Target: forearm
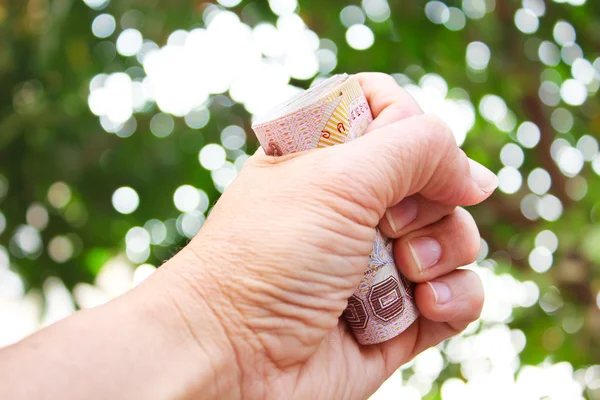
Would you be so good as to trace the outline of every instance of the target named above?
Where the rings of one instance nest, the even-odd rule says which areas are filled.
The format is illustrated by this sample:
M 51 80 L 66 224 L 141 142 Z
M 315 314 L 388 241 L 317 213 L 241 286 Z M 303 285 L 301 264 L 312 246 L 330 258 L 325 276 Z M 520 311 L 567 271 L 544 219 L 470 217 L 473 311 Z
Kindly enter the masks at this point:
M 201 331 L 190 329 L 178 305 L 188 294 L 183 286 L 167 272 L 159 270 L 153 277 L 125 295 L 101 307 L 80 312 L 35 334 L 21 342 L 0 351 L 0 398 L 21 399 L 52 399 L 56 398 L 115 399 L 232 398 L 239 394 L 232 391 L 238 378 L 235 358 L 214 315 L 199 304 L 196 309 L 206 321 Z

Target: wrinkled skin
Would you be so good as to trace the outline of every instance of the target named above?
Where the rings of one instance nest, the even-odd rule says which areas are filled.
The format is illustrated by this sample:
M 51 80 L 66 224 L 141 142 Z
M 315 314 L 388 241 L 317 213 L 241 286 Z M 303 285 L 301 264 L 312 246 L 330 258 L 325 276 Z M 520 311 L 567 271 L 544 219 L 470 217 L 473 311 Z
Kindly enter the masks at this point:
M 221 197 L 198 236 L 156 275 L 174 281 L 168 291 L 199 348 L 217 353 L 213 357 L 232 357 L 228 370 L 234 384 L 220 385 L 219 398 L 364 399 L 374 392 L 396 369 L 422 351 L 459 332 L 479 316 L 483 300 L 482 284 L 474 272 L 456 268 L 474 261 L 481 244 L 476 226 L 470 215 L 461 207 L 481 203 L 497 186 L 496 176 L 471 160 L 458 148 L 450 130 L 438 117 L 422 114 L 417 104 L 387 74 L 359 74 L 359 78 L 375 117 L 366 135 L 345 145 L 281 157 L 269 157 L 260 151 L 249 160 L 238 178 Z M 401 335 L 380 345 L 359 346 L 340 316 L 365 271 L 377 227 L 395 240 L 394 250 L 398 267 L 405 276 L 417 283 L 414 298 L 422 316 Z M 417 259 L 419 238 L 425 238 L 427 256 Z M 207 333 L 208 320 L 217 325 Z

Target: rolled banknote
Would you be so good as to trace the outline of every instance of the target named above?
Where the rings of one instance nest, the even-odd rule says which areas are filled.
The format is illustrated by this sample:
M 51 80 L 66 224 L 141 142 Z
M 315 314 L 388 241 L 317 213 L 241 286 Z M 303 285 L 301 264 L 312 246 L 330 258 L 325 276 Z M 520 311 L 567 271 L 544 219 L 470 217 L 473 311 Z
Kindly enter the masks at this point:
M 252 127 L 267 155 L 280 156 L 296 152 L 346 143 L 362 135 L 372 120 L 370 108 L 356 77 L 343 74 L 325 80 L 294 97 L 255 120 Z M 348 305 L 343 314 L 344 318 L 359 343 L 365 345 L 383 342 L 398 335 L 414 322 L 418 315 L 413 299 L 414 284 L 405 279 L 398 271 L 395 265 L 392 248 L 392 241 L 377 230 L 373 249 L 362 280 L 356 291 L 348 300 Z

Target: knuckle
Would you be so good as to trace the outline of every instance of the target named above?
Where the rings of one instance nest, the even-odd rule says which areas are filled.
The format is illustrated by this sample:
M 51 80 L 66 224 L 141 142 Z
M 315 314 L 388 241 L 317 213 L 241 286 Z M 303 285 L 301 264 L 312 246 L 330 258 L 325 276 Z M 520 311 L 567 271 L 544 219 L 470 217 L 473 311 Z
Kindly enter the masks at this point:
M 428 149 L 433 156 L 437 154 L 440 160 L 452 155 L 454 153 L 454 149 L 458 148 L 456 141 L 451 129 L 445 121 L 438 116 L 433 114 L 424 114 L 418 118 L 422 118 L 423 126 L 423 140 L 425 140 Z
M 431 134 L 440 139 L 447 140 L 450 136 L 454 142 L 454 137 L 450 128 L 446 122 L 440 117 L 434 114 L 429 113 L 425 113 L 422 117 L 425 121 L 425 125 L 430 133 Z
M 395 79 L 389 74 L 381 72 L 371 72 L 369 73 L 365 73 L 365 75 L 369 76 L 375 79 L 382 81 L 382 83 L 398 85 Z

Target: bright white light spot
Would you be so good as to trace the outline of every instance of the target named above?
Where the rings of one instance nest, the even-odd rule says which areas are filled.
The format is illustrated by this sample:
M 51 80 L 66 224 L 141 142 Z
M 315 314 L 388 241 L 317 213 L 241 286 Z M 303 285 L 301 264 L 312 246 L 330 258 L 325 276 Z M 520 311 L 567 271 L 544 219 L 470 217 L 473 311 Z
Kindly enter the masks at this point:
M 285 43 L 286 39 L 278 29 L 273 25 L 269 23 L 260 23 L 255 26 L 252 32 L 252 37 L 260 52 L 266 56 L 271 57 L 278 57 L 284 54 L 285 50 Z
M 292 14 L 298 6 L 297 0 L 269 0 L 269 4 L 272 10 L 275 14 L 279 16 Z
M 178 226 L 180 229 L 182 234 L 189 238 L 194 237 L 199 231 L 203 225 L 205 221 L 204 215 L 198 212 L 194 212 L 182 214 L 178 220 Z
M 582 176 L 578 176 L 568 180 L 565 187 L 567 195 L 572 199 L 576 201 L 582 200 L 586 195 L 588 191 L 588 184 L 586 179 Z
M 566 133 L 570 131 L 574 123 L 574 119 L 572 114 L 569 110 L 562 108 L 558 108 L 554 110 L 551 116 L 551 123 L 554 129 L 562 133 Z
M 150 245 L 150 236 L 144 228 L 140 227 L 132 227 L 127 233 L 125 239 L 127 247 L 130 251 L 137 253 L 141 253 L 145 251 Z
M 533 270 L 539 273 L 543 273 L 549 270 L 552 265 L 553 261 L 553 257 L 551 252 L 545 247 L 537 247 L 533 250 L 532 250 L 529 256 L 529 264 Z
M 451 400 L 456 399 L 463 399 L 468 390 L 466 384 L 461 380 L 457 378 L 449 378 L 442 384 L 441 391 L 441 398 L 445 400 L 447 399 Z
M 186 44 L 189 33 L 187 31 L 180 29 L 177 30 L 173 31 L 169 36 L 167 40 L 167 45 L 170 46 L 178 46 L 182 47 Z
M 513 132 L 517 125 L 517 120 L 516 116 L 514 112 L 510 110 L 508 110 L 505 116 L 501 121 L 496 124 L 497 128 L 504 132 L 508 133 Z
M 600 175 L 600 155 L 597 155 L 592 162 L 592 167 L 594 171 L 597 175 Z
M 241 3 L 242 0 L 218 0 L 218 3 L 225 7 L 232 8 L 230 7 L 234 7 Z
M 200 164 L 206 169 L 212 171 L 222 167 L 226 160 L 226 153 L 223 147 L 217 144 L 209 144 L 204 146 L 200 152 L 199 155 Z
M 315 54 L 311 51 L 299 51 L 290 53 L 286 56 L 284 64 L 286 70 L 292 78 L 304 80 L 309 79 L 315 75 L 319 70 L 319 62 Z
M 583 50 L 579 45 L 575 43 L 571 43 L 564 46 L 561 50 L 561 57 L 567 65 L 571 65 L 578 59 L 583 57 Z
M 237 170 L 233 164 L 229 162 L 225 162 L 221 167 L 211 172 L 211 176 L 216 188 L 222 193 L 233 181 L 237 175 Z
M 537 17 L 541 17 L 545 14 L 546 6 L 544 0 L 523 0 L 523 8 L 527 9 L 534 13 Z
M 467 17 L 471 19 L 480 19 L 484 17 L 487 11 L 486 8 L 486 0 L 463 0 L 462 8 Z
M 165 224 L 161 220 L 153 219 L 148 221 L 144 224 L 144 228 L 148 231 L 151 241 L 150 239 L 151 244 L 156 245 L 160 244 L 166 239 L 167 235 L 167 229 Z
M 578 150 L 572 147 L 565 147 L 559 151 L 558 158 L 558 163 L 561 170 L 566 176 L 572 177 L 576 176 L 580 172 L 584 165 L 584 161 L 583 154 Z
M 27 210 L 26 215 L 26 219 L 27 223 L 40 231 L 44 230 L 48 223 L 49 217 L 48 213 L 46 209 L 42 204 L 38 203 L 33 203 Z M 1 234 L 2 229 L 0 229 Z
M 536 304 L 539 298 L 540 293 L 539 288 L 535 282 L 529 281 L 524 281 L 523 284 L 523 288 L 526 294 L 524 301 L 521 304 L 522 307 L 530 307 Z
M 208 109 L 202 107 L 202 109 L 194 111 L 189 112 L 185 117 L 185 121 L 188 126 L 193 129 L 201 129 L 205 127 L 208 123 L 210 119 L 210 114 Z
M 346 32 L 346 39 L 349 45 L 353 48 L 357 50 L 365 50 L 369 48 L 373 45 L 375 38 L 373 33 L 371 29 L 365 25 L 359 24 L 355 24 L 350 27 Z
M 131 214 L 138 208 L 139 204 L 139 197 L 136 191 L 130 187 L 121 187 L 116 190 L 113 194 L 112 199 L 112 204 L 116 211 L 122 214 Z
M 537 31 L 539 27 L 539 19 L 531 10 L 522 8 L 516 11 L 514 20 L 515 24 L 520 31 L 524 33 L 529 34 L 533 33 Z
M 431 348 L 426 350 L 415 358 L 414 367 L 415 373 L 429 377 L 433 379 L 437 378 L 443 369 L 444 365 L 444 360 L 440 352 L 437 348 Z
M 521 213 L 528 219 L 534 221 L 539 220 L 540 216 L 537 211 L 538 207 L 538 203 L 540 202 L 540 198 L 534 194 L 530 193 L 526 195 L 521 199 Z
M 560 87 L 555 83 L 551 81 L 544 81 L 540 86 L 539 92 L 539 96 L 543 103 L 549 106 L 557 106 L 560 102 L 561 99 L 560 94 Z
M 537 208 L 538 214 L 544 219 L 548 221 L 555 221 L 559 219 L 563 211 L 563 207 L 561 201 L 556 197 L 548 194 L 543 196 L 538 203 Z
M 109 2 L 109 0 L 84 0 L 84 3 L 89 7 L 93 9 L 98 10 L 104 8 Z
M 552 158 L 556 161 L 558 161 L 559 155 L 563 149 L 571 147 L 569 142 L 566 140 L 562 138 L 558 138 L 552 143 L 550 151 Z
M 350 5 L 345 7 L 344 7 L 340 13 L 340 19 L 343 25 L 347 28 L 353 25 L 358 24 L 364 24 L 366 18 L 364 13 L 362 9 L 355 5 Z
M 158 113 L 152 117 L 150 124 L 150 129 L 154 136 L 161 138 L 167 136 L 171 134 L 174 128 L 174 121 L 173 117 L 169 114 L 163 113 Z
M 112 15 L 108 14 L 101 14 L 96 17 L 92 23 L 92 31 L 95 36 L 99 38 L 106 38 L 113 34 L 116 27 L 116 23 L 115 19 Z
M 481 42 L 472 42 L 467 46 L 467 50 L 466 57 L 468 65 L 472 68 L 476 70 L 481 70 L 487 68 L 488 64 L 490 60 L 491 53 L 489 47 L 485 43 Z
M 535 243 L 536 247 L 544 247 L 553 253 L 557 250 L 559 242 L 557 237 L 555 233 L 549 230 L 545 230 L 541 232 L 536 236 Z
M 522 122 L 517 131 L 517 137 L 522 146 L 526 148 L 533 148 L 538 144 L 541 137 L 541 133 L 537 125 L 530 121 Z
M 532 192 L 538 195 L 542 195 L 548 192 L 551 186 L 552 180 L 550 174 L 545 170 L 541 168 L 536 168 L 529 174 L 527 183 L 529 187 Z
M 190 185 L 183 185 L 176 189 L 173 199 L 175 205 L 177 209 L 183 212 L 189 212 L 197 208 L 200 203 L 200 195 L 198 189 Z
M 485 95 L 482 99 L 479 105 L 479 110 L 482 116 L 487 120 L 495 123 L 499 123 L 505 118 L 508 111 L 507 105 L 503 99 L 495 95 Z
M 142 282 L 146 279 L 156 271 L 156 267 L 152 265 L 148 264 L 142 264 L 137 267 L 134 272 L 132 285 L 135 286 L 139 285 Z
M 71 200 L 71 191 L 69 187 L 66 183 L 62 182 L 57 182 L 50 186 L 47 197 L 48 201 L 54 208 L 61 209 L 65 207 Z
M 329 73 L 334 70 L 337 65 L 337 56 L 332 50 L 328 49 L 319 49 L 316 53 L 319 64 L 319 71 L 324 74 Z
M 41 236 L 38 230 L 28 225 L 21 225 L 16 231 L 14 237 L 16 243 L 25 254 L 32 255 L 36 253 L 41 249 L 42 245 L 42 241 Z
M 390 15 L 390 9 L 387 0 L 363 0 L 362 5 L 367 15 L 372 21 L 380 23 L 385 21 L 389 19 Z
M 560 62 L 561 55 L 560 50 L 555 44 L 549 41 L 545 41 L 541 43 L 539 48 L 538 55 L 540 59 L 545 65 L 550 66 L 557 66 Z
M 575 79 L 583 84 L 587 85 L 592 83 L 596 77 L 597 73 L 594 68 L 591 62 L 583 58 L 577 58 L 573 63 L 571 67 L 571 71 L 572 75 Z
M 575 106 L 579 106 L 583 104 L 587 99 L 587 90 L 584 84 L 577 80 L 573 79 L 569 79 L 562 83 L 560 92 L 562 98 L 567 104 Z
M 509 194 L 513 194 L 517 192 L 522 186 L 522 175 L 516 168 L 512 167 L 505 167 L 498 172 L 499 185 L 499 189 L 503 192 Z
M 595 137 L 588 135 L 584 135 L 578 140 L 577 145 L 577 149 L 583 154 L 585 161 L 592 161 L 598 155 L 599 151 L 599 145 L 597 140 Z
M 227 127 L 222 131 L 221 136 L 221 141 L 224 148 L 231 150 L 237 150 L 241 148 L 245 145 L 246 141 L 246 134 L 244 130 L 240 127 L 236 125 L 232 125 Z
M 576 33 L 574 27 L 569 23 L 565 21 L 558 21 L 554 27 L 553 33 L 555 41 L 560 45 L 564 45 L 569 44 L 575 42 L 576 38 Z
M 448 93 L 448 85 L 444 78 L 436 74 L 431 73 L 423 76 L 419 81 L 419 86 L 428 94 L 434 95 L 437 94 L 442 98 L 446 97 Z
M 439 1 L 429 1 L 425 7 L 425 13 L 428 19 L 432 22 L 436 24 L 445 24 L 449 20 L 450 16 L 450 12 L 447 6 L 443 3 Z
M 51 259 L 57 263 L 63 263 L 69 260 L 73 255 L 74 251 L 74 247 L 72 241 L 68 237 L 64 236 L 56 236 L 49 241 L 48 248 L 48 253 Z
M 457 31 L 461 30 L 465 27 L 466 23 L 466 18 L 464 13 L 459 8 L 453 7 L 449 7 L 449 18 L 444 24 L 446 28 L 452 31 Z
M 500 158 L 502 162 L 505 166 L 511 167 L 518 168 L 523 164 L 524 160 L 524 153 L 520 146 L 513 143 L 507 143 L 502 149 L 500 153 Z
M 122 55 L 127 57 L 136 55 L 142 48 L 143 42 L 143 38 L 141 34 L 138 30 L 130 28 L 123 31 L 119 36 L 116 42 L 116 46 L 118 53 Z
M 94 114 L 102 117 L 106 117 L 111 124 L 116 126 L 125 123 L 131 118 L 133 110 L 133 84 L 129 75 L 124 73 L 112 73 L 102 80 L 104 85 L 91 91 L 87 101 L 90 109 Z M 108 130 L 115 132 L 119 128 Z

